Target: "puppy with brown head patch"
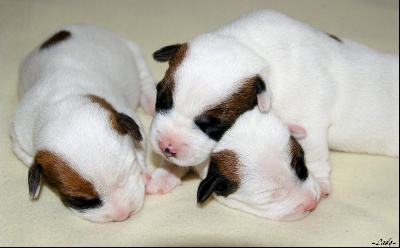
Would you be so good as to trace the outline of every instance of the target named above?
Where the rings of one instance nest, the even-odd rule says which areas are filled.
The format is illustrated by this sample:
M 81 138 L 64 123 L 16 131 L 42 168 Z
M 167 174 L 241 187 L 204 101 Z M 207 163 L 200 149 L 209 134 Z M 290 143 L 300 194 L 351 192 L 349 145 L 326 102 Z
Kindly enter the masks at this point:
M 148 193 L 168 192 L 180 182 L 179 178 L 185 173 L 185 167 L 196 166 L 209 158 L 212 151 L 239 116 L 258 105 L 260 114 L 268 114 L 269 110 L 273 110 L 289 128 L 294 130 L 300 126 L 307 130 L 307 136 L 299 141 L 305 152 L 308 168 L 319 182 L 323 197 L 330 194 L 330 172 L 329 149 L 353 152 L 378 154 L 398 157 L 399 151 L 399 53 L 384 53 L 350 40 L 336 37 L 309 25 L 295 20 L 275 11 L 261 10 L 243 16 L 211 32 L 198 35 L 186 43 L 167 46 L 153 53 L 155 60 L 162 62 L 168 61 L 170 65 L 163 79 L 157 87 L 156 113 L 150 127 L 149 140 L 155 152 L 164 157 L 167 162 L 154 172 L 147 188 Z M 261 125 L 257 128 L 268 129 L 271 127 Z
M 18 86 L 20 101 L 15 114 L 10 133 L 15 154 L 30 168 L 28 175 L 29 194 L 33 198 L 38 197 L 43 180 L 58 193 L 63 203 L 79 216 L 92 221 L 101 222 L 122 221 L 140 210 L 144 202 L 145 184 L 150 177 L 145 161 L 146 145 L 146 137 L 138 116 L 135 111 L 139 103 L 148 114 L 154 113 L 156 90 L 153 78 L 137 45 L 107 30 L 89 25 L 68 25 L 59 30 L 24 58 L 20 67 L 20 78 Z
M 197 198 L 199 203 L 203 203 L 213 192 L 217 200 L 226 205 L 261 217 L 277 220 L 293 221 L 305 217 L 310 211 L 315 208 L 320 198 L 321 191 L 318 182 L 307 169 L 304 152 L 301 146 L 290 133 L 288 128 L 272 111 L 267 115 L 260 114 L 257 108 L 241 115 L 230 129 L 221 138 L 212 153 L 206 178 L 199 185 Z M 269 129 L 259 128 L 261 126 L 268 126 Z

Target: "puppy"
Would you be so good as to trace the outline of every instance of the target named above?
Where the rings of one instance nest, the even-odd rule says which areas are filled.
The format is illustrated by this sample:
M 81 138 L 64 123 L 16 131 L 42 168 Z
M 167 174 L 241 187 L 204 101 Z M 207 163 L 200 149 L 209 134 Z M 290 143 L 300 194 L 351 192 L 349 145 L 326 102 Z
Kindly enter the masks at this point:
M 154 175 L 147 188 L 149 193 L 168 192 L 180 182 L 179 177 L 184 174 L 186 166 L 195 166 L 209 158 L 212 150 L 240 115 L 258 106 L 260 113 L 267 114 L 272 108 L 289 128 L 294 129 L 302 126 L 308 135 L 299 141 L 304 150 L 308 168 L 319 182 L 323 196 L 330 194 L 330 172 L 329 149 L 351 152 L 371 153 L 398 157 L 399 147 L 399 55 L 383 53 L 355 42 L 330 35 L 311 26 L 292 19 L 282 14 L 268 10 L 261 10 L 246 15 L 212 32 L 199 35 L 187 43 L 168 46 L 153 53 L 156 61 L 170 63 L 165 76 L 157 86 L 156 113 L 151 124 L 149 139 L 154 151 L 168 160 Z M 271 128 L 265 125 L 257 128 Z
M 198 190 L 198 202 L 202 203 L 214 192 L 217 200 L 226 205 L 261 217 L 277 220 L 291 221 L 305 217 L 310 211 L 315 208 L 320 198 L 320 186 L 312 174 L 308 172 L 305 162 L 304 152 L 301 146 L 291 134 L 284 124 L 272 111 L 267 115 L 260 114 L 256 108 L 242 114 L 236 121 L 231 128 L 227 130 L 217 144 L 211 155 L 207 176 L 200 184 Z M 269 128 L 259 128 L 260 126 Z
M 29 168 L 28 179 L 29 193 L 32 198 L 37 198 L 43 180 L 59 194 L 63 203 L 79 216 L 97 222 L 123 221 L 141 209 L 144 200 L 145 182 L 149 177 L 145 162 L 146 140 L 139 118 L 135 111 L 139 103 L 149 115 L 154 112 L 156 92 L 154 81 L 137 45 L 109 31 L 90 25 L 68 25 L 58 30 L 43 43 L 26 56 L 22 62 L 20 68 L 18 91 L 21 100 L 17 108 L 10 132 L 15 153 Z

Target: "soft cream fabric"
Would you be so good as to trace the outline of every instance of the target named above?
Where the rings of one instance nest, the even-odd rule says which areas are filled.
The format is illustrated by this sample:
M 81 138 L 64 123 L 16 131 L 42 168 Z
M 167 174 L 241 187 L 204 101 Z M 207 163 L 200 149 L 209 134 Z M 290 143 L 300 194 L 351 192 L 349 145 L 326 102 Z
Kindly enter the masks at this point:
M 372 246 L 381 239 L 399 244 L 399 158 L 331 152 L 332 170 L 332 196 L 321 201 L 316 209 L 303 220 L 292 222 L 279 222 L 260 218 L 227 207 L 212 200 L 200 208 L 196 203 L 197 187 L 200 181 L 194 173 L 185 177 L 182 185 L 166 195 L 146 196 L 144 208 L 125 222 L 102 224 L 90 222 L 78 217 L 69 210 L 47 186 L 43 187 L 39 199 L 33 202 L 29 199 L 27 181 L 28 168 L 14 155 L 8 131 L 18 101 L 16 88 L 18 64 L 21 58 L 55 29 L 62 25 L 70 23 L 92 23 L 112 30 L 137 42 L 141 47 L 156 80 L 162 79 L 167 65 L 152 60 L 152 53 L 163 46 L 186 41 L 200 33 L 209 31 L 249 11 L 265 8 L 275 9 L 301 21 L 307 22 L 339 37 L 350 38 L 383 51 L 398 52 L 399 44 L 399 2 L 395 0 L 279 0 L 275 1 L 241 0 L 155 0 L 139 1 L 109 0 L 55 1 L 33 0 L 0 0 L 0 145 L 0 246 Z M 148 163 L 152 170 L 159 162 L 159 157 L 149 150 Z M 148 130 L 151 119 L 140 110 L 143 121 Z

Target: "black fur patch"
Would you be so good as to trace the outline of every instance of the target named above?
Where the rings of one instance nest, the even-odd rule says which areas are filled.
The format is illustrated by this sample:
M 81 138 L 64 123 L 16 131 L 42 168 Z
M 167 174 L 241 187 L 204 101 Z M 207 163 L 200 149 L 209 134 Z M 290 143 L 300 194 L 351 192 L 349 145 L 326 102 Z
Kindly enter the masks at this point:
M 208 136 L 215 141 L 219 141 L 223 135 L 234 123 L 238 117 L 247 111 L 253 109 L 258 103 L 257 95 L 266 90 L 265 84 L 259 76 L 255 76 L 246 80 L 238 91 L 229 96 L 228 98 L 218 104 L 213 106 L 194 118 L 194 123 Z
M 239 170 L 240 165 L 236 153 L 230 150 L 223 150 L 212 154 L 210 160 L 209 169 L 206 178 L 199 184 L 197 195 L 197 199 L 198 203 L 202 203 L 207 200 L 212 193 L 216 193 L 218 195 L 227 196 L 235 192 L 239 187 L 241 178 Z
M 208 171 L 207 176 L 199 185 L 197 195 L 197 203 L 204 203 L 209 197 L 212 193 L 216 193 L 218 195 L 227 196 L 236 191 L 239 187 L 239 183 L 230 181 L 226 176 L 221 173 L 216 165 L 213 160 L 211 160 Z
M 156 112 L 164 112 L 164 113 L 173 108 L 173 93 L 171 87 L 167 87 L 167 86 L 164 79 L 163 81 L 162 81 L 158 84 L 157 85 L 156 105 L 155 108 Z
M 97 208 L 103 205 L 102 201 L 98 198 L 91 199 L 87 199 L 83 197 L 75 197 L 63 195 L 61 197 L 63 203 L 68 207 L 73 208 L 79 211 L 81 211 L 89 209 Z
M 62 30 L 55 34 L 46 41 L 40 46 L 40 50 L 48 49 L 49 48 L 57 44 L 70 38 L 71 37 L 71 33 L 68 31 Z
M 181 44 L 183 45 L 178 44 L 165 47 L 157 51 L 153 55 L 154 59 L 160 62 L 169 61 L 169 67 L 166 72 L 164 79 L 157 85 L 156 111 L 163 114 L 173 107 L 173 96 L 175 84 L 174 80 L 174 76 L 175 72 L 181 63 L 185 55 L 188 48 L 187 43 Z
M 225 122 L 217 118 L 217 117 L 205 115 L 204 114 L 196 117 L 194 121 L 197 126 L 209 137 L 215 141 L 219 141 L 222 137 L 225 132 L 233 125 L 233 123 Z
M 266 91 L 266 86 L 264 81 L 258 76 L 255 79 L 255 81 L 254 86 L 257 94 L 259 94 L 265 91 Z

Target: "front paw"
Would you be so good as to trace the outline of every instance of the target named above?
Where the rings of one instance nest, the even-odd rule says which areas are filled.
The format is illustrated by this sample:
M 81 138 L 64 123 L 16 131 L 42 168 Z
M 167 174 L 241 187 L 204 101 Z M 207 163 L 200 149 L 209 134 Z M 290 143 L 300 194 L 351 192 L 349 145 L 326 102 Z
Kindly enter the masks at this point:
M 151 176 L 151 179 L 147 182 L 146 187 L 146 193 L 149 194 L 164 194 L 172 191 L 172 189 L 181 184 L 181 180 L 175 175 L 171 173 L 163 168 L 159 168 L 155 169 Z
M 151 179 L 151 173 L 147 171 L 142 171 L 141 174 L 141 176 L 145 183 L 146 185 Z
M 321 197 L 324 198 L 325 198 L 329 196 L 331 192 L 331 188 L 330 183 L 328 178 L 328 180 L 324 179 L 317 179 L 319 183 L 321 190 Z

